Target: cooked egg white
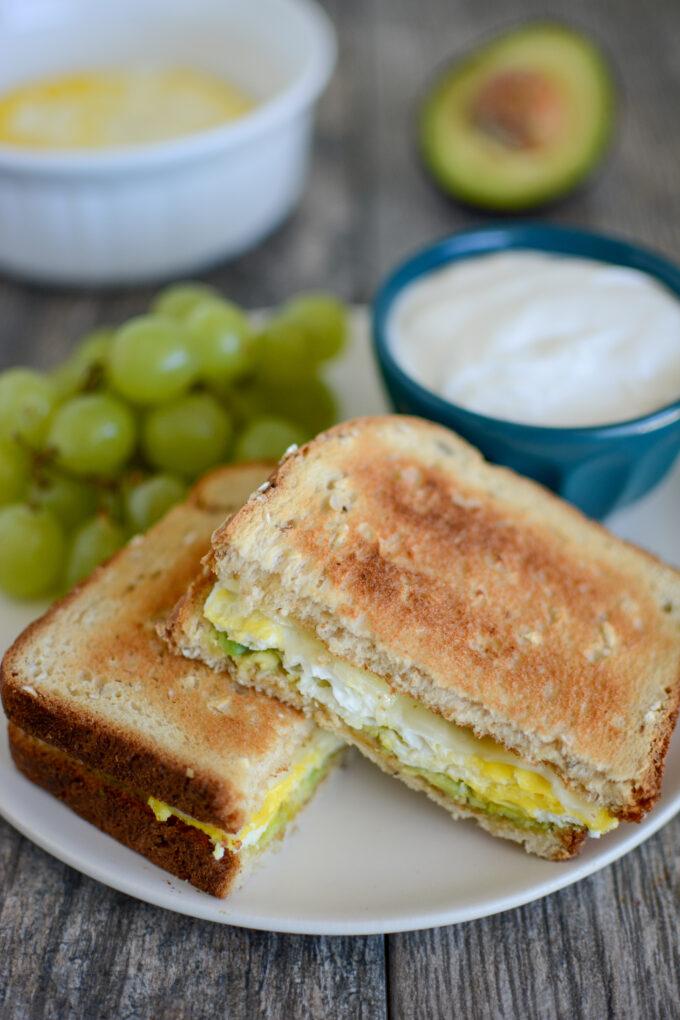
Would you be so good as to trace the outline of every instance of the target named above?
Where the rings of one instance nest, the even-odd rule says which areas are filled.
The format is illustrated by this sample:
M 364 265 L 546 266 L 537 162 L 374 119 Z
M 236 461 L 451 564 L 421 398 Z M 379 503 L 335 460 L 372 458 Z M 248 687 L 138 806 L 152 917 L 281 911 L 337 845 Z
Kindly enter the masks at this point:
M 253 101 L 228 81 L 214 75 L 188 68 L 126 69 L 72 74 L 26 83 L 0 96 L 0 143 L 24 147 L 60 149 L 77 148 L 99 148 L 156 142 L 210 128 L 244 115 L 254 106 Z
M 225 848 L 234 853 L 246 849 L 261 849 L 271 832 L 273 826 L 284 809 L 291 816 L 297 808 L 301 807 L 311 792 L 310 783 L 315 772 L 321 778 L 324 768 L 330 757 L 342 747 L 341 741 L 329 734 L 321 733 L 316 736 L 311 745 L 306 747 L 284 776 L 268 790 L 260 807 L 236 834 L 230 834 L 216 826 L 198 820 L 154 797 L 149 797 L 147 802 L 159 822 L 166 822 L 172 815 L 208 835 L 214 845 L 213 857 L 218 860 L 223 857 Z
M 276 620 L 257 612 L 239 611 L 238 595 L 218 584 L 207 598 L 203 614 L 216 629 L 249 651 L 276 651 L 287 674 L 305 696 L 328 707 L 353 728 L 369 734 L 410 769 L 456 783 L 462 783 L 491 810 L 539 823 L 561 826 L 582 825 L 595 837 L 617 826 L 616 818 L 567 788 L 549 767 L 529 764 L 491 739 L 476 737 L 472 731 L 445 720 L 406 695 L 394 691 L 381 677 L 367 670 L 355 667 L 335 656 L 313 635 L 283 620 Z M 242 655 L 244 670 L 249 657 Z

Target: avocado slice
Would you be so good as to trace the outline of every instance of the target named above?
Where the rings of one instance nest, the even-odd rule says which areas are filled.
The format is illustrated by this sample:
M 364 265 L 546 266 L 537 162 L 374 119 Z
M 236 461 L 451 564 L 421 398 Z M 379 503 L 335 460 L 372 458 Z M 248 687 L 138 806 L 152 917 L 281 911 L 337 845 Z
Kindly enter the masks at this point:
M 467 203 L 490 210 L 517 211 L 535 206 L 567 193 L 597 165 L 611 136 L 614 114 L 614 88 L 608 65 L 597 47 L 585 36 L 561 24 L 540 22 L 522 26 L 496 38 L 446 70 L 432 88 L 423 105 L 420 124 L 421 149 L 426 164 L 441 188 Z

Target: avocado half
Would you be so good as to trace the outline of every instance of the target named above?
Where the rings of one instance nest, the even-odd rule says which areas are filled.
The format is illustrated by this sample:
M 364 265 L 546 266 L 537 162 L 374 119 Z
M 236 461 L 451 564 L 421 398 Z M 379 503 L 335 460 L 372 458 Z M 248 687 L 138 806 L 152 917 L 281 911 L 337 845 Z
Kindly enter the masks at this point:
M 611 137 L 614 115 L 614 86 L 607 62 L 597 47 L 585 36 L 563 25 L 543 22 L 526 25 L 503 34 L 446 70 L 428 94 L 421 112 L 420 137 L 424 160 L 439 185 L 450 194 L 470 204 L 491 210 L 518 211 L 547 202 L 571 190 L 598 164 Z

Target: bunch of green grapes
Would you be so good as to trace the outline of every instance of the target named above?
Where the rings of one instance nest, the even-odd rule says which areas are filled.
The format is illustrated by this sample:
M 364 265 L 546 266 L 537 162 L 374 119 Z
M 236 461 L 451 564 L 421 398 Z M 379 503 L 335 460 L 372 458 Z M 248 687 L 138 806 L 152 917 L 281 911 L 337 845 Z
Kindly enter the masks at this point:
M 184 496 L 187 485 L 207 470 L 225 461 L 276 460 L 290 445 L 303 442 L 337 420 L 337 405 L 332 392 L 320 377 L 319 366 L 342 351 L 347 333 L 347 312 L 339 300 L 321 293 L 300 296 L 283 306 L 256 330 L 242 310 L 203 284 L 177 284 L 160 293 L 147 314 L 129 320 L 116 329 L 101 329 L 84 338 L 69 359 L 49 375 L 18 367 L 0 374 L 0 589 L 17 598 L 32 598 L 66 591 L 117 550 L 133 534 L 144 531 Z

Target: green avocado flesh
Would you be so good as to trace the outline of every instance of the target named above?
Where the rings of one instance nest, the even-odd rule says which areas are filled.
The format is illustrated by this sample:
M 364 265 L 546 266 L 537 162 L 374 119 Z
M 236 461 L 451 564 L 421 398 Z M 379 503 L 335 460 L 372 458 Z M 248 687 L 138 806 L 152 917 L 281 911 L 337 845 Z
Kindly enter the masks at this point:
M 414 768 L 401 764 L 400 768 L 404 772 L 419 778 L 460 806 L 474 809 L 483 813 L 508 819 L 516 826 L 533 831 L 549 831 L 555 828 L 551 823 L 538 821 L 509 806 L 496 804 L 478 795 L 463 781 L 454 779 L 445 774 Z M 372 728 L 361 731 L 365 733 L 370 733 L 378 743 L 391 753 L 389 731 Z
M 400 763 L 400 770 L 419 778 L 460 806 L 471 808 L 489 815 L 505 818 L 520 828 L 535 831 L 552 831 L 555 827 L 552 823 L 536 821 L 511 806 L 496 804 L 479 796 L 463 781 L 454 779 L 444 774 L 411 767 Z M 234 659 L 245 678 L 253 679 L 258 672 L 282 672 L 291 683 L 295 685 L 295 678 L 283 670 L 279 653 L 274 650 L 258 651 L 250 649 L 231 640 L 225 634 L 212 627 L 212 635 L 217 641 L 221 649 Z M 366 726 L 359 731 L 393 756 L 389 729 Z M 231 651 L 232 647 L 243 651 Z
M 297 787 L 293 796 L 283 802 L 265 830 L 253 847 L 253 852 L 260 853 L 284 831 L 311 798 L 317 788 L 329 771 L 339 752 L 336 752 L 328 757 L 323 763 L 309 773 L 304 782 Z
M 599 162 L 611 134 L 614 110 L 614 89 L 609 69 L 601 53 L 589 39 L 560 24 L 536 23 L 504 34 L 445 71 L 431 90 L 421 110 L 420 139 L 424 161 L 440 186 L 455 197 L 483 208 L 511 211 L 529 208 L 562 195 L 581 181 Z
M 222 650 L 228 655 L 232 657 L 237 658 L 252 651 L 248 647 L 228 638 L 226 634 L 215 631 L 215 635 Z

